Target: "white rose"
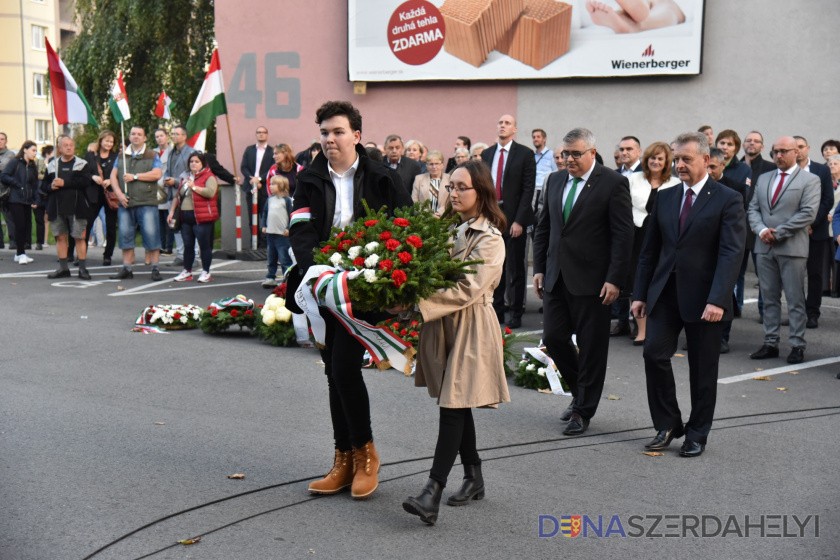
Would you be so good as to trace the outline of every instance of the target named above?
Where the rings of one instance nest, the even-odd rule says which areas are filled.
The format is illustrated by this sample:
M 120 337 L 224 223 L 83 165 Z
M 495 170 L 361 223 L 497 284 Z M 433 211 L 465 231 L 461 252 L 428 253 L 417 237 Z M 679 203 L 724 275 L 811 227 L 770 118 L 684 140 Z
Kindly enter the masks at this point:
M 182 315 L 180 319 L 180 322 L 184 324 L 186 324 L 187 323 L 189 319 L 188 316 L 184 315 Z
M 546 372 L 545 368 L 541 368 L 537 369 L 537 374 L 542 377 L 545 377 L 546 373 Z
M 365 261 L 365 265 L 367 268 L 371 268 L 375 267 L 379 260 L 379 256 L 378 255 L 374 253 L 369 256 Z
M 378 249 L 379 245 L 379 243 L 374 241 L 369 243 L 365 245 L 365 252 L 369 254 L 373 253 L 374 251 Z
M 519 362 L 519 365 L 527 364 L 528 362 L 528 360 L 524 359 Z
M 376 275 L 376 271 L 371 269 L 368 269 L 364 270 L 363 274 L 367 282 L 371 283 L 375 282 L 377 278 Z
M 292 312 L 287 309 L 283 308 L 279 309 L 275 312 L 275 317 L 277 321 L 284 322 L 288 322 L 292 317 Z
M 348 255 L 350 259 L 354 259 L 360 255 L 362 248 L 358 246 L 352 246 L 348 251 Z
M 533 364 L 529 364 L 526 368 L 527 369 L 525 370 L 530 372 L 535 370 L 536 368 L 537 367 Z
M 341 253 L 337 252 L 336 252 L 331 255 L 331 256 L 329 260 L 334 266 L 338 266 L 342 261 L 342 257 Z
M 266 326 L 270 326 L 275 323 L 276 319 L 275 313 L 270 311 L 262 314 L 262 318 L 263 322 Z

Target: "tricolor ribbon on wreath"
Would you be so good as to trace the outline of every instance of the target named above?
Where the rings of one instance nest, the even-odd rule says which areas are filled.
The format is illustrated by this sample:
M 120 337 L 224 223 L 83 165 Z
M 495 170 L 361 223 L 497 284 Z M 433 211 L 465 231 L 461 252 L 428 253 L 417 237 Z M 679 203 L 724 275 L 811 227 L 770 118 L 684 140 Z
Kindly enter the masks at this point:
M 212 302 L 208 308 L 211 309 L 216 309 L 220 311 L 232 308 L 242 308 L 245 310 L 249 310 L 253 311 L 255 309 L 255 305 L 253 301 L 248 299 L 243 296 L 238 296 L 231 298 Z
M 380 370 L 393 367 L 404 372 L 410 370 L 415 352 L 414 348 L 385 327 L 377 327 L 354 317 L 351 303 L 349 300 L 347 282 L 362 274 L 362 270 L 346 271 L 325 265 L 314 265 L 309 268 L 294 295 L 296 304 L 302 309 L 309 319 L 315 340 L 322 347 L 325 343 L 326 327 L 319 308 L 327 308 L 353 337 L 357 339 L 368 352 Z
M 165 329 L 149 324 L 150 319 L 146 317 L 150 314 L 151 307 L 146 307 L 135 322 L 135 327 L 131 330 L 134 332 L 140 332 L 144 334 L 170 334 Z
M 570 396 L 571 393 L 564 391 L 560 379 L 560 374 L 554 362 L 541 348 L 535 347 L 531 348 L 526 348 L 523 350 L 546 366 L 546 378 L 548 379 L 551 390 L 555 395 L 563 395 Z

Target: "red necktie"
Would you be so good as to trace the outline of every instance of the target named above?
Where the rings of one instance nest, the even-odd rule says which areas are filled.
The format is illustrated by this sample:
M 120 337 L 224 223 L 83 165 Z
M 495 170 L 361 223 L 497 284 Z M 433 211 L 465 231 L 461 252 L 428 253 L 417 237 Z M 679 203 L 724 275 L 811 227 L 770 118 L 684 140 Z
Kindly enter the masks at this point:
M 778 197 L 780 194 L 784 184 L 785 178 L 787 174 L 785 173 L 781 173 L 779 182 L 776 189 L 771 202 L 771 206 L 774 206 Z
M 681 234 L 682 232 L 692 205 L 692 200 L 694 193 L 692 189 L 687 189 L 685 196 L 684 204 L 683 204 L 679 219 L 679 230 Z
M 498 163 L 496 177 L 496 188 L 497 200 L 502 201 L 502 181 L 504 169 L 504 163 L 505 149 L 501 147 Z

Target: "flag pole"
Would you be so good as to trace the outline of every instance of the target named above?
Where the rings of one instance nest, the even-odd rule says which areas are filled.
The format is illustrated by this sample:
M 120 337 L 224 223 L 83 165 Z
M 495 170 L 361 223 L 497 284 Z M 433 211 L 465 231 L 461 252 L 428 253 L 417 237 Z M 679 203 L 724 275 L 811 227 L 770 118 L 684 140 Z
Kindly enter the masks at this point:
M 236 166 L 236 161 L 232 139 L 231 131 L 230 126 L 230 119 L 229 114 L 225 114 L 226 120 L 226 126 L 228 134 L 231 153 L 232 159 L 232 165 L 234 168 L 234 172 L 235 182 L 238 182 L 239 178 Z
M 124 140 L 124 120 L 120 121 L 121 127 L 121 137 L 123 165 L 123 174 L 127 174 L 127 169 L 125 148 L 126 148 Z M 127 196 L 127 185 L 125 189 L 125 193 Z M 118 181 L 117 188 L 118 187 L 119 183 Z

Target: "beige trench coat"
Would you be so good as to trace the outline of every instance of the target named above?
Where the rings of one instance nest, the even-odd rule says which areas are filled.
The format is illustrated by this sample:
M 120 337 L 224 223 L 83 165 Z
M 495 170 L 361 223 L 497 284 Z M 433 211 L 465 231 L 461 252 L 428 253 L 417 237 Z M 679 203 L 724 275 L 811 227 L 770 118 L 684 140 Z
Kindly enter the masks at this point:
M 455 231 L 452 258 L 465 261 L 479 259 L 485 264 L 475 265 L 476 274 L 464 274 L 455 287 L 438 291 L 430 298 L 419 303 L 419 308 L 424 320 L 420 333 L 415 376 L 415 386 L 426 386 L 431 397 L 436 398 L 439 406 L 446 408 L 494 407 L 500 402 L 509 402 L 510 398 L 503 365 L 503 351 L 501 331 L 497 317 L 492 306 L 494 290 L 499 282 L 505 258 L 505 247 L 501 233 L 482 216 L 474 222 L 461 224 Z

